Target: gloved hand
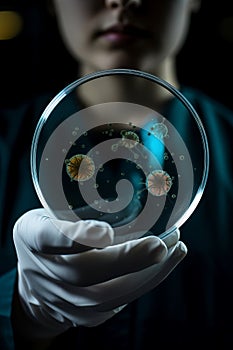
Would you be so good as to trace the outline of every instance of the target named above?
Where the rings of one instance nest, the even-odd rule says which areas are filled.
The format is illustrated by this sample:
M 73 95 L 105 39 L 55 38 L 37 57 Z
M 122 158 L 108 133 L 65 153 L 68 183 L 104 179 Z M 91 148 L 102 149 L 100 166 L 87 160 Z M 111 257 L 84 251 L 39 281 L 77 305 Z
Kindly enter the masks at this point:
M 187 251 L 185 245 L 179 241 L 179 231 L 175 232 L 164 241 L 154 236 L 145 237 L 114 245 L 114 230 L 108 223 L 94 220 L 82 220 L 75 222 L 71 222 L 50 218 L 44 209 L 36 209 L 26 213 L 15 223 L 13 235 L 18 259 L 18 289 L 19 297 L 25 312 L 35 326 L 35 332 L 33 336 L 42 339 L 56 336 L 71 327 L 81 325 L 89 327 L 101 324 L 121 310 L 124 306 L 158 285 L 175 267 L 184 257 Z

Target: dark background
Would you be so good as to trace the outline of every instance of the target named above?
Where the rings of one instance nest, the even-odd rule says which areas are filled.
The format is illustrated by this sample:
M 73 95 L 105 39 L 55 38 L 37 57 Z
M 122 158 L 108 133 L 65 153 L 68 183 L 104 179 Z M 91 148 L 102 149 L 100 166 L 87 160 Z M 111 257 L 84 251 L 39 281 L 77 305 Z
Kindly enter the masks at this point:
M 71 58 L 65 52 L 61 41 L 54 29 L 55 23 L 51 16 L 48 16 L 44 10 L 45 1 L 41 0 L 12 0 L 0 1 L 0 11 L 15 11 L 22 17 L 22 29 L 14 38 L 7 40 L 0 40 L 0 104 L 6 105 L 14 104 L 23 99 L 27 99 L 41 91 L 45 91 L 54 87 L 58 91 L 73 80 L 74 64 Z M 232 65 L 233 59 L 233 13 L 230 0 L 223 0 L 219 1 L 203 0 L 201 10 L 192 19 L 192 27 L 185 45 L 178 58 L 178 70 L 180 79 L 182 83 L 191 85 L 199 89 L 233 109 L 232 87 L 233 69 Z

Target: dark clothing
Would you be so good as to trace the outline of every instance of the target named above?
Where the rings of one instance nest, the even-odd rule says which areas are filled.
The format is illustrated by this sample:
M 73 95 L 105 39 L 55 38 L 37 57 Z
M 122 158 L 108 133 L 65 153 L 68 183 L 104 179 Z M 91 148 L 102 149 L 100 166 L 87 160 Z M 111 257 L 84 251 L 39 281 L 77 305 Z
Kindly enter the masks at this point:
M 184 350 L 193 347 L 207 346 L 211 349 L 229 349 L 233 347 L 233 256 L 232 252 L 233 244 L 232 214 L 233 202 L 232 171 L 232 135 L 233 113 L 223 106 L 196 90 L 185 88 L 180 90 L 192 104 L 198 113 L 206 129 L 210 151 L 210 170 L 206 188 L 203 196 L 195 211 L 181 228 L 181 238 L 186 244 L 189 251 L 187 256 L 165 281 L 156 288 L 128 306 L 111 319 L 99 326 L 92 328 L 75 327 L 56 339 L 53 349 L 59 348 L 64 341 L 64 346 L 70 345 L 72 349 L 90 349 L 94 347 L 103 349 L 142 350 L 174 346 Z M 0 180 L 1 212 L 0 263 L 0 350 L 14 349 L 10 319 L 11 309 L 11 302 L 16 274 L 16 257 L 12 239 L 12 230 L 15 220 L 27 210 L 41 206 L 33 187 L 30 171 L 30 145 L 37 121 L 52 96 L 45 96 L 18 108 L 1 110 L 0 123 Z

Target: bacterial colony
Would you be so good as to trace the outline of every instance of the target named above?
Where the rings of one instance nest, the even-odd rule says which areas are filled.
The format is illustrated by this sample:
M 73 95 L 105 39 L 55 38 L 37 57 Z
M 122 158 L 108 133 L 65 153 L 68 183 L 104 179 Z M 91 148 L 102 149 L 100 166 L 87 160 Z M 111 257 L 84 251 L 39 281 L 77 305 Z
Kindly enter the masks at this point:
M 65 160 L 66 172 L 71 181 L 76 181 L 80 183 L 90 180 L 95 175 L 96 168 L 94 160 L 86 154 L 78 153 L 79 154 L 74 154 L 69 158 Z M 146 175 L 145 188 L 152 196 L 156 196 L 158 197 L 167 195 L 171 188 L 173 183 L 172 176 L 160 168 L 158 169 L 153 169 Z M 129 126 L 133 130 L 120 130 L 121 137 L 118 142 L 111 146 L 111 151 L 116 154 L 120 147 L 125 147 L 128 151 L 133 153 L 133 157 L 137 165 L 137 168 L 140 168 L 140 163 L 137 164 L 137 160 L 142 156 L 143 156 L 137 146 L 141 143 L 140 137 L 136 131 L 134 131 L 134 126 L 129 122 Z M 168 129 L 164 122 L 156 122 L 149 128 L 148 137 L 155 137 L 162 142 L 168 135 Z M 103 133 L 108 134 L 110 138 L 114 131 L 111 124 Z M 99 185 L 95 183 L 96 189 Z M 85 144 L 81 146 L 85 149 Z M 164 156 L 166 160 L 166 154 Z

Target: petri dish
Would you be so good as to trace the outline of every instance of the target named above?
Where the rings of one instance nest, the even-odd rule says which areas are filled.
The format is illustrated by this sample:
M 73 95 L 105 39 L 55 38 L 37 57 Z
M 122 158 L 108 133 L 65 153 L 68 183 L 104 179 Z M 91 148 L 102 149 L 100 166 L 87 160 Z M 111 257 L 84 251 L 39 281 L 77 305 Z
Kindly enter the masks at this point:
M 34 186 L 42 205 L 52 217 L 62 220 L 76 221 L 81 220 L 100 220 L 109 222 L 114 229 L 116 243 L 150 234 L 163 238 L 182 226 L 191 215 L 200 201 L 207 182 L 209 166 L 209 151 L 206 133 L 199 115 L 187 98 L 172 85 L 156 76 L 142 71 L 129 69 L 110 69 L 92 73 L 78 79 L 67 86 L 51 100 L 39 119 L 33 137 L 31 149 L 31 171 Z M 119 85 L 123 94 L 115 99 L 110 92 Z M 158 93 L 162 98 L 163 103 L 157 101 Z

